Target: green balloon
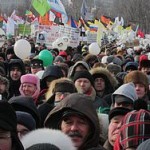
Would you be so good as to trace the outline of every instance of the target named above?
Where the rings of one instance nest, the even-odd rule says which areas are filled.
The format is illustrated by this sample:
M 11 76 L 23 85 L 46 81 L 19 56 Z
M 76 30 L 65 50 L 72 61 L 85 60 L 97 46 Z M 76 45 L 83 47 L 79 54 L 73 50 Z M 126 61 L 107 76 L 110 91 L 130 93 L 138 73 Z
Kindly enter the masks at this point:
M 49 65 L 52 65 L 53 61 L 53 57 L 52 53 L 48 50 L 44 49 L 46 50 L 43 50 L 39 53 L 39 57 L 38 58 L 42 60 L 45 67 Z

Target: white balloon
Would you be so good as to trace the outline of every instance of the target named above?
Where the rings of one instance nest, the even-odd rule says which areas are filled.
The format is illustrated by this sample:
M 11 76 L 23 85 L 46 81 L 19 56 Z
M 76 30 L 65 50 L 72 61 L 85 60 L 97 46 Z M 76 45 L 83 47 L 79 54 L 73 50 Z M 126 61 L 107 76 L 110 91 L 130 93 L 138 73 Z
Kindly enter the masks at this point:
M 25 59 L 29 56 L 30 56 L 31 51 L 31 47 L 30 43 L 26 40 L 25 39 L 21 39 L 17 41 L 16 40 L 14 47 L 14 51 L 17 57 L 19 57 L 21 59 Z
M 94 42 L 96 43 L 91 43 L 89 46 L 89 53 L 94 55 L 98 55 L 100 52 L 100 48 L 98 44 L 99 43 Z
M 66 50 L 67 48 L 67 43 L 65 42 L 64 41 L 62 38 L 58 38 L 55 42 L 56 42 L 56 45 L 59 50 Z
M 39 79 L 43 79 L 42 78 L 44 71 L 45 70 L 41 70 L 39 71 L 35 74 Z

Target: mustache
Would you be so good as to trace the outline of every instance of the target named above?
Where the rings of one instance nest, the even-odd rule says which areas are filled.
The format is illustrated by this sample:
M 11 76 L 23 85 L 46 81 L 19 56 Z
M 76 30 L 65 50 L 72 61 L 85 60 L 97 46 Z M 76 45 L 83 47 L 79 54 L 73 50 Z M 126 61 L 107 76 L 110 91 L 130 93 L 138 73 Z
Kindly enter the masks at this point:
M 69 132 L 68 136 L 69 135 L 71 137 L 77 137 L 82 138 L 82 135 L 77 131 L 73 131 L 75 132 Z

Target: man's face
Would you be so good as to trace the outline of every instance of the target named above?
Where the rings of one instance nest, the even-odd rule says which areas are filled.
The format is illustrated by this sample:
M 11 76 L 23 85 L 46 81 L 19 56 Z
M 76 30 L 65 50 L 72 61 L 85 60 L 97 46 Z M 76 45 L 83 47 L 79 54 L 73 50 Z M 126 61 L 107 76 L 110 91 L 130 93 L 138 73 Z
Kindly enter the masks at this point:
M 86 119 L 79 116 L 67 116 L 69 117 L 65 117 L 62 121 L 61 124 L 61 128 L 62 132 L 63 132 L 69 136 L 71 137 L 72 142 L 73 142 L 75 147 L 79 148 L 84 142 L 88 136 L 90 131 L 90 127 L 88 121 Z
M 28 128 L 27 129 L 24 125 L 18 124 L 17 125 L 17 131 L 19 139 L 20 139 L 25 135 L 30 132 Z
M 4 93 L 6 90 L 6 85 L 4 83 L 0 82 L 0 94 Z
M 114 145 L 114 144 L 119 133 L 119 131 L 121 127 L 121 122 L 124 116 L 120 115 L 113 117 L 110 122 L 108 129 L 108 138 L 109 142 L 113 147 Z
M 96 78 L 94 82 L 94 86 L 97 92 L 98 90 L 100 92 L 105 90 L 105 82 L 103 78 Z
M 138 98 L 143 98 L 144 97 L 146 93 L 146 89 L 144 85 L 142 84 L 135 84 L 135 89 L 138 96 Z
M 126 102 L 122 102 L 118 103 L 116 102 L 115 101 L 114 108 L 117 107 L 121 107 L 131 109 L 129 110 L 133 109 L 133 104 Z
M 85 78 L 80 78 L 76 80 L 75 83 L 75 87 L 76 87 L 78 92 L 80 93 L 87 94 L 91 88 L 91 84 L 89 80 Z
M 12 150 L 12 146 L 11 133 L 9 131 L 5 131 L 1 129 L 0 130 L 0 150 Z
M 35 74 L 40 71 L 44 69 L 41 67 L 31 67 L 31 73 L 34 74 Z
M 16 81 L 20 79 L 21 75 L 21 70 L 17 67 L 12 67 L 10 72 L 10 76 L 12 79 L 12 80 Z
M 147 75 L 150 73 L 150 67 L 143 67 L 142 66 L 141 71 Z
M 37 86 L 31 83 L 23 83 L 22 86 L 22 90 L 25 96 L 32 96 L 35 92 L 37 88 L 35 87 Z
M 64 99 L 64 98 L 70 94 L 72 93 L 68 92 L 56 92 L 55 95 L 55 104 L 59 103 L 60 101 Z

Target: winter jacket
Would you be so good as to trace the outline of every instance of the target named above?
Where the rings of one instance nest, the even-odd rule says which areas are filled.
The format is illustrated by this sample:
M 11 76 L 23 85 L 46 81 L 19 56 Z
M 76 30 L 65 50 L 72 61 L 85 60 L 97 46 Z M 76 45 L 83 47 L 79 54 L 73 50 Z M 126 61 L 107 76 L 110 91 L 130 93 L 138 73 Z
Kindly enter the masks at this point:
M 91 122 L 91 126 L 90 131 L 91 129 L 91 134 L 89 138 L 87 138 L 85 142 L 82 144 L 78 150 L 87 150 L 91 148 L 95 148 L 99 146 L 99 137 L 100 129 L 98 117 L 96 112 L 93 106 L 92 101 L 90 97 L 83 94 L 75 93 L 73 94 L 71 94 L 65 98 L 64 99 L 64 100 L 59 103 L 48 115 L 45 121 L 45 127 L 47 127 L 55 129 L 60 129 L 60 125 L 61 119 L 63 115 L 63 112 L 67 110 L 72 110 L 79 113 L 83 115 Z

